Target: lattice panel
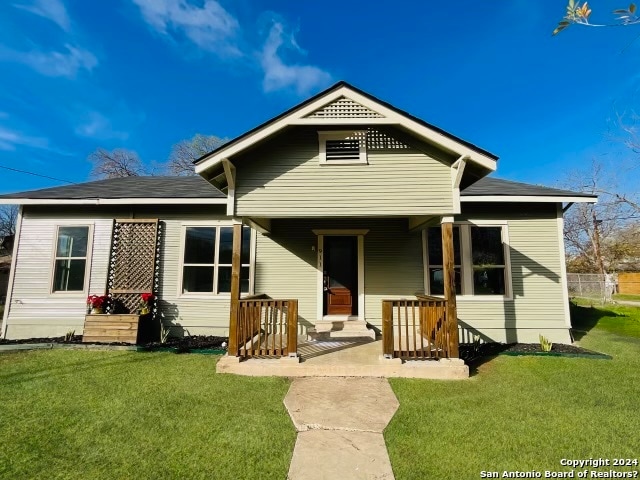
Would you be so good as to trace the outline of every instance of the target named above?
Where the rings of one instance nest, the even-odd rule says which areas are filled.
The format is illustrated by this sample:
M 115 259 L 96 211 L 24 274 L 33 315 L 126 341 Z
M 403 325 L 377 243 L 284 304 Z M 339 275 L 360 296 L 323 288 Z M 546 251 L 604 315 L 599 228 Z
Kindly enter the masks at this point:
M 381 131 L 369 128 L 367 131 L 367 150 L 386 150 L 409 149 L 412 148 L 403 142 Z
M 116 220 L 114 223 L 108 281 L 108 294 L 111 298 L 112 310 L 116 313 L 136 313 L 140 306 L 142 293 L 153 293 L 155 297 L 158 289 L 161 228 L 158 220 Z M 155 298 L 151 309 L 155 314 L 157 303 Z
M 344 119 L 345 118 L 384 118 L 384 116 L 352 100 L 345 97 L 340 97 L 339 99 L 317 110 L 306 116 L 306 118 Z

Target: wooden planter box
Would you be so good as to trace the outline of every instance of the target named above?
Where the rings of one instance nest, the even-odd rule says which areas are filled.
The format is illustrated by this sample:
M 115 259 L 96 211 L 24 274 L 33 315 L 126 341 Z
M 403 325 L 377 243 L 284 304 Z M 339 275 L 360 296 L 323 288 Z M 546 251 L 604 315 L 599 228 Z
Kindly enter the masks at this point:
M 83 342 L 100 342 L 109 343 L 116 342 L 136 344 L 138 337 L 138 330 L 140 315 L 136 314 L 87 314 L 85 318 L 83 338 Z

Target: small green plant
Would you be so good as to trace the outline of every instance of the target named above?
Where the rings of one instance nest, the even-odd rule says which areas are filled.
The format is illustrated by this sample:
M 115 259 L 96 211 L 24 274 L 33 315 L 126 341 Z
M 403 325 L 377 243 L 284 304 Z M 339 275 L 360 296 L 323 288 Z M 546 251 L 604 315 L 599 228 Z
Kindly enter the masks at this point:
M 64 342 L 70 342 L 73 338 L 75 335 L 75 330 L 68 330 L 64 336 Z
M 547 338 L 542 335 L 539 335 L 540 345 L 542 351 L 545 352 L 550 352 L 552 348 L 553 344 L 553 343 L 548 340 Z
M 160 343 L 164 344 L 166 343 L 169 336 L 170 330 L 170 328 L 165 327 L 165 326 L 161 321 L 160 323 Z

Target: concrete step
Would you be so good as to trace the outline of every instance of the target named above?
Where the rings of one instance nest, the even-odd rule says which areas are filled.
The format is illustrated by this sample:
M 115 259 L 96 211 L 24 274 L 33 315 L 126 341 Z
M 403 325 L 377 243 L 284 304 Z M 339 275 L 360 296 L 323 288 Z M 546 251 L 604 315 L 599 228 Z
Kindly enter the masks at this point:
M 351 340 L 359 338 L 366 339 L 376 339 L 376 334 L 373 329 L 369 329 L 366 322 L 362 320 L 322 320 L 316 322 L 315 327 L 308 330 L 308 339 L 313 340 L 337 340 L 342 338 Z

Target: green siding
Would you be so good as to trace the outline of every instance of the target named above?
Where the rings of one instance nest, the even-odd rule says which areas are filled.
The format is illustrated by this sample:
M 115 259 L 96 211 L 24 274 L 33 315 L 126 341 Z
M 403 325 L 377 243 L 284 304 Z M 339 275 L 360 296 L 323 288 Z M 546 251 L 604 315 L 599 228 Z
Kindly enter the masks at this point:
M 445 214 L 453 211 L 451 180 L 451 170 L 447 163 L 441 162 L 414 148 L 379 149 L 375 148 L 368 149 L 368 165 L 319 165 L 319 145 L 317 129 L 300 127 L 279 135 L 247 153 L 232 159 L 237 168 L 236 181 L 236 213 L 241 216 L 272 217 L 330 217 Z

